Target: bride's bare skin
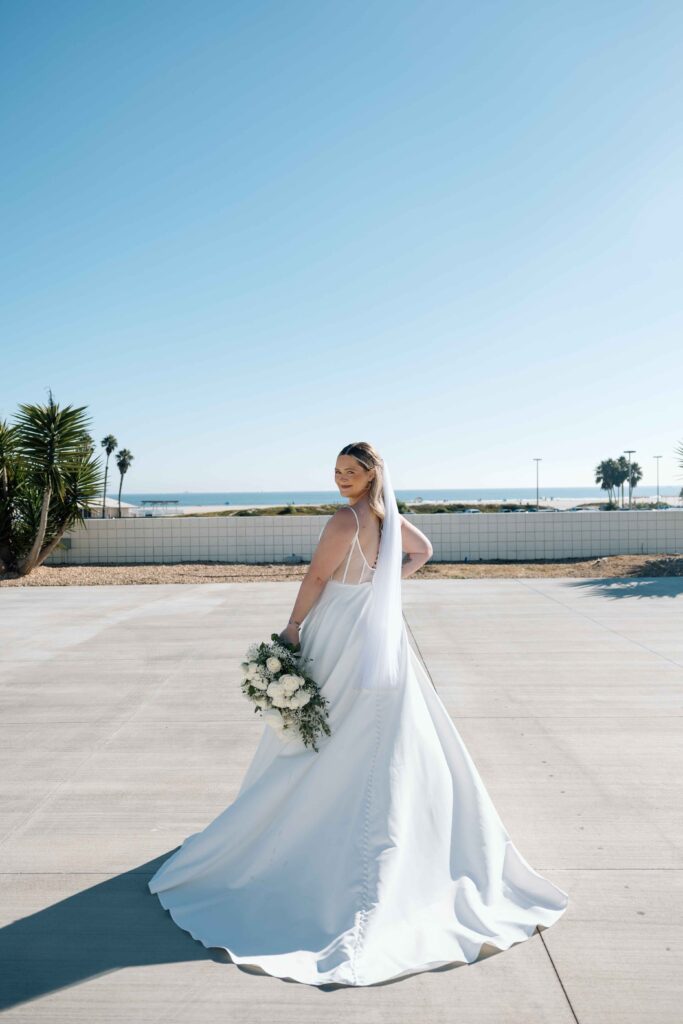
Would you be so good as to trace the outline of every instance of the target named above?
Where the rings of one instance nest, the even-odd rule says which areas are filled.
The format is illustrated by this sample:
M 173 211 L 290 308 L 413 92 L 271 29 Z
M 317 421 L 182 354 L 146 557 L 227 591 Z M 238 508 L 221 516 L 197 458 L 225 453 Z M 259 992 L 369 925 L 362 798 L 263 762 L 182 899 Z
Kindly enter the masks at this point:
M 279 635 L 280 639 L 295 644 L 299 644 L 299 625 L 313 606 L 328 581 L 347 553 L 356 531 L 356 519 L 345 510 L 347 506 L 342 506 L 332 516 L 325 526 L 315 550 L 308 570 L 301 583 L 291 615 L 292 620 Z M 371 532 L 376 539 L 372 547 L 365 541 L 360 544 L 366 552 L 377 554 L 379 547 L 379 518 L 369 506 L 367 493 L 375 473 L 374 468 L 367 469 L 351 455 L 339 455 L 335 467 L 335 483 L 359 517 L 360 534 Z M 403 556 L 401 578 L 407 578 L 428 561 L 434 551 L 427 536 L 401 515 L 401 529 Z M 370 532 L 366 528 L 372 520 L 376 521 Z

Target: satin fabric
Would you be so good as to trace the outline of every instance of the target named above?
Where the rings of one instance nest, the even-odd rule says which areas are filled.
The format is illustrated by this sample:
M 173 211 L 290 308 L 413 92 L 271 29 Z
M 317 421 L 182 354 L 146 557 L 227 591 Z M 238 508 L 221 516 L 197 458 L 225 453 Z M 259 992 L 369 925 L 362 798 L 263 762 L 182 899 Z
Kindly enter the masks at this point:
M 201 832 L 190 835 L 147 883 L 176 923 L 207 947 L 225 948 L 234 962 L 259 966 L 269 974 L 310 984 L 368 985 L 446 964 L 475 961 L 484 942 L 503 950 L 557 921 L 568 905 L 568 894 L 533 870 L 512 842 L 453 723 L 402 628 L 400 664 L 402 684 L 395 690 L 361 690 L 352 686 L 360 669 L 364 622 L 372 583 L 350 584 L 329 580 L 301 627 L 302 654 L 313 659 L 308 668 L 330 701 L 331 737 L 321 737 L 318 753 L 306 749 L 296 737 L 285 742 L 265 726 L 235 801 Z

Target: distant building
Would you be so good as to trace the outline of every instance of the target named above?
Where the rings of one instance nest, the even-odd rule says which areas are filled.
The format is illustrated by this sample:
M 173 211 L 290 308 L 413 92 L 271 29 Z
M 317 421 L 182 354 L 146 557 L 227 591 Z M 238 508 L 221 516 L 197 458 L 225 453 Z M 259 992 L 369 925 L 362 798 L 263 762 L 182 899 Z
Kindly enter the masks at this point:
M 105 513 L 104 518 L 119 518 L 119 504 L 117 499 L 105 497 Z M 102 499 L 96 499 L 88 504 L 89 515 L 86 511 L 86 518 L 102 518 Z M 135 515 L 137 506 L 133 504 L 121 501 L 120 505 L 121 509 L 121 517 L 130 517 Z

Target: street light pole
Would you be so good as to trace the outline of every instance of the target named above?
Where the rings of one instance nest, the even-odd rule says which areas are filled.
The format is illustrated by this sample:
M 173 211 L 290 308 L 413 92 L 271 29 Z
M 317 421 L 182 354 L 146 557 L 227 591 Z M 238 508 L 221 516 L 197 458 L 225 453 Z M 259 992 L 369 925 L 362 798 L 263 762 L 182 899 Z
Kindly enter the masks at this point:
M 632 502 L 631 499 L 632 492 L 631 479 L 631 455 L 635 453 L 635 450 L 624 450 L 624 453 L 628 454 L 629 457 L 628 462 L 628 475 L 629 497 L 629 510 L 631 507 Z
M 543 460 L 540 458 L 535 458 L 532 460 L 536 462 L 536 510 L 539 511 L 539 462 Z
M 659 460 L 663 457 L 659 455 L 653 457 L 658 461 L 656 461 L 657 473 L 657 508 L 659 507 L 660 499 L 660 492 L 659 469 Z

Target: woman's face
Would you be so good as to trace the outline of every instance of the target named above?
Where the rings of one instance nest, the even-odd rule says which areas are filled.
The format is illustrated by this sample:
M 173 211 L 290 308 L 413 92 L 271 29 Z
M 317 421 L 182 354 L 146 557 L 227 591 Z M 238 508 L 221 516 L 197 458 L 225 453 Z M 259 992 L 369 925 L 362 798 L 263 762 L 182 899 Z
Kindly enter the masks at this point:
M 374 470 L 367 470 L 351 455 L 339 455 L 336 461 L 335 472 L 335 482 L 341 494 L 352 501 L 358 500 L 368 489 L 374 474 Z

